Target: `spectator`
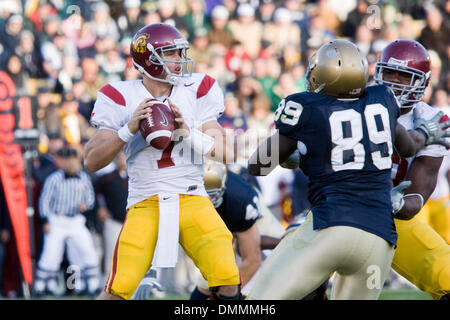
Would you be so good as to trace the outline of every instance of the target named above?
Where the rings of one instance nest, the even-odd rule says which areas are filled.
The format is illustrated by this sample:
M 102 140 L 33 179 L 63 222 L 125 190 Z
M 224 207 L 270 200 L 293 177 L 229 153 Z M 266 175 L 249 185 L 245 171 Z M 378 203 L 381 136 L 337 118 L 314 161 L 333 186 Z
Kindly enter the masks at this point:
M 47 86 L 43 86 L 38 89 L 37 96 L 37 101 L 38 109 L 37 114 L 38 122 L 38 126 L 43 129 L 44 133 L 47 132 L 53 132 L 61 134 L 62 130 L 62 127 L 60 111 L 60 106 L 56 105 L 52 100 L 52 94 Z
M 324 21 L 322 16 L 316 14 L 311 16 L 309 26 L 307 38 L 305 51 L 315 50 L 318 48 L 324 43 L 333 39 L 335 35 L 331 31 L 326 29 Z M 306 56 L 309 57 L 311 53 L 307 53 Z
M 158 0 L 158 12 L 161 18 L 161 22 L 167 23 L 171 25 L 181 29 L 185 29 L 186 28 L 186 24 L 184 20 L 177 15 L 176 9 L 175 0 Z
M 62 91 L 65 92 L 71 91 L 75 82 L 81 80 L 81 69 L 78 65 L 78 61 L 75 57 L 64 55 L 62 63 L 62 68 L 58 76 L 58 81 L 62 87 Z
M 141 20 L 141 10 L 140 8 L 141 4 L 141 0 L 125 0 L 123 4 L 125 11 L 117 20 L 117 24 L 119 29 L 120 35 L 121 40 L 126 37 L 131 37 L 143 26 Z
M 209 31 L 211 28 L 211 23 L 209 18 L 205 12 L 205 5 L 204 0 L 188 0 L 189 7 L 190 11 L 184 17 L 184 24 L 186 28 L 188 35 L 187 41 L 191 42 L 195 35 L 195 31 L 200 28 L 203 28 Z
M 315 9 L 315 13 L 320 16 L 321 16 L 324 22 L 324 27 L 328 30 L 334 34 L 338 34 L 339 32 L 340 27 L 341 23 L 338 16 L 335 11 L 334 11 L 330 8 L 329 1 L 327 0 L 318 0 L 317 8 Z
M 192 45 L 189 50 L 189 55 L 195 62 L 195 64 L 206 64 L 206 66 L 210 66 L 211 56 L 211 50 L 209 46 L 208 30 L 200 28 L 195 31 L 194 39 L 193 37 Z
M 249 76 L 244 76 L 238 79 L 238 88 L 236 94 L 236 96 L 239 102 L 239 108 L 242 110 L 247 118 L 251 113 L 252 108 L 254 99 L 261 94 L 264 95 L 262 87 L 258 81 Z
M 43 31 L 40 35 L 39 39 L 39 43 L 44 43 L 47 41 L 51 41 L 51 40 L 61 29 L 61 19 L 56 15 L 51 15 L 47 17 L 45 17 L 43 27 Z
M 46 136 L 47 140 L 48 140 L 46 152 L 42 154 L 37 158 L 35 160 L 33 164 L 32 174 L 34 180 L 37 184 L 40 190 L 43 185 L 45 180 L 50 174 L 59 169 L 63 169 L 63 165 L 61 161 L 57 156 L 57 152 L 64 147 L 64 141 L 61 136 L 59 132 L 48 132 Z
M 372 31 L 369 29 L 365 23 L 363 23 L 357 27 L 355 38 L 354 42 L 363 54 L 363 55 L 367 56 L 369 54 L 373 40 L 374 39 Z
M 221 44 L 226 48 L 231 47 L 233 40 L 231 33 L 227 25 L 229 20 L 229 13 L 226 7 L 219 5 L 213 9 L 211 17 L 212 21 L 212 29 L 209 33 L 209 39 L 211 44 L 215 44 L 217 43 Z
M 82 115 L 84 116 L 87 121 L 89 121 L 93 106 L 96 99 L 97 93 L 106 83 L 104 77 L 99 74 L 99 66 L 93 58 L 84 58 L 81 63 L 82 77 L 80 82 L 83 87 L 84 93 L 86 97 L 84 101 L 87 109 L 80 110 Z
M 11 55 L 7 61 L 6 71 L 11 78 L 15 86 L 16 94 L 19 95 L 28 95 L 27 83 L 29 78 L 28 74 L 24 71 L 22 63 L 20 59 L 17 55 Z
M 247 131 L 247 123 L 246 118 L 243 113 L 239 106 L 239 102 L 233 93 L 230 92 L 226 94 L 224 102 L 225 102 L 225 109 L 224 113 L 218 120 L 221 125 L 226 129 L 230 129 L 243 131 Z
M 275 4 L 273 0 L 262 0 L 259 6 L 256 14 L 257 16 L 257 20 L 261 21 L 264 24 L 268 24 L 266 23 L 272 22 L 272 18 L 275 10 L 276 8 Z
M 85 118 L 79 113 L 78 108 L 78 102 L 72 93 L 67 93 L 63 95 L 62 103 L 61 116 L 62 128 L 63 132 L 62 134 L 64 138 L 70 146 L 74 147 L 78 147 L 82 141 L 90 138 L 94 134 L 94 129 L 90 126 Z
M 268 59 L 257 58 L 259 59 L 255 59 L 253 63 L 254 77 L 260 84 L 265 95 L 270 98 L 270 106 L 273 106 L 277 100 L 273 93 L 273 89 L 277 82 L 277 78 L 270 76 L 268 72 Z
M 42 59 L 41 55 L 39 51 L 35 46 L 35 38 L 32 32 L 28 30 L 23 30 L 20 35 L 20 41 L 18 46 L 16 47 L 15 52 L 21 60 L 24 70 L 31 78 L 45 78 L 46 75 L 42 67 Z
M 235 80 L 235 76 L 234 73 L 227 69 L 225 61 L 225 53 L 221 52 L 226 48 L 220 46 L 218 47 L 212 46 L 211 63 L 206 73 L 218 81 L 221 88 L 226 88 L 227 85 Z
M 343 36 L 348 37 L 352 37 L 356 34 L 356 30 L 363 20 L 367 14 L 367 11 L 369 4 L 368 0 L 357 0 L 357 4 L 355 8 L 348 14 L 347 18 L 343 24 L 342 28 L 342 32 Z
M 62 68 L 63 60 L 63 56 L 72 56 L 78 62 L 78 56 L 77 49 L 72 41 L 66 37 L 61 31 L 58 31 L 51 40 L 44 42 L 41 47 L 41 53 L 44 61 L 43 64 L 44 69 L 51 79 L 56 80 Z
M 230 49 L 227 52 L 225 56 L 225 60 L 227 68 L 231 71 L 237 76 L 241 75 L 240 74 L 240 70 L 244 60 L 246 61 L 250 61 L 251 59 L 244 46 L 241 42 L 235 40 L 231 45 Z
M 0 33 L 0 42 L 3 46 L 6 51 L 13 53 L 19 44 L 20 40 L 20 34 L 22 30 L 23 26 L 23 17 L 18 14 L 13 14 L 7 19 L 5 24 L 1 26 Z
M 253 102 L 251 113 L 248 119 L 248 127 L 254 135 L 255 133 L 262 139 L 268 137 L 272 132 L 270 131 L 274 129 L 274 114 L 270 111 L 271 101 L 263 94 L 256 96 Z
M 238 19 L 230 21 L 228 25 L 231 32 L 234 38 L 240 42 L 244 46 L 245 50 L 251 58 L 255 58 L 259 52 L 261 46 L 261 42 L 263 33 L 263 24 L 255 19 L 255 10 L 249 3 L 244 3 L 240 4 L 237 10 Z
M 266 23 L 263 30 L 263 39 L 268 41 L 274 45 L 274 50 L 280 54 L 283 50 L 285 46 L 289 44 L 294 46 L 298 48 L 300 47 L 301 35 L 299 26 L 295 24 L 291 23 L 291 14 L 289 10 L 285 8 L 279 8 L 275 10 L 273 17 L 273 22 Z
M 448 115 L 450 112 L 449 97 L 448 92 L 442 89 L 437 89 L 434 93 L 434 95 L 432 99 L 432 106 L 435 107 L 439 108 Z
M 110 15 L 110 10 L 108 5 L 104 2 L 97 2 L 93 8 L 94 16 L 93 20 L 90 24 L 91 28 L 93 32 L 97 38 L 105 38 L 107 37 L 113 39 L 114 41 L 118 41 L 120 36 L 119 31 L 117 25 Z
M 432 7 L 426 11 L 426 21 L 427 25 L 422 31 L 420 36 L 418 40 L 426 49 L 433 49 L 443 58 L 446 54 L 446 50 L 447 46 L 450 42 L 450 28 L 448 23 L 443 22 L 442 14 L 436 7 Z

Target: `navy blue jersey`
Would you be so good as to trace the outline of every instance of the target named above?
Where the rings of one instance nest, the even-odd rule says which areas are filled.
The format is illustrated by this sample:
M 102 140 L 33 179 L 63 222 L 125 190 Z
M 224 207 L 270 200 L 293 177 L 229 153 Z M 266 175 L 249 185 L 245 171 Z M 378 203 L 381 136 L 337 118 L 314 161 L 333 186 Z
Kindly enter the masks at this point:
M 245 180 L 238 175 L 228 170 L 227 173 L 226 189 L 223 198 L 222 204 L 216 209 L 228 228 L 232 232 L 243 232 L 249 229 L 256 221 L 260 217 L 257 205 L 258 197 L 256 192 L 251 185 L 245 182 Z
M 390 89 L 384 86 L 372 86 L 367 88 L 362 98 L 354 100 L 340 100 L 320 94 L 310 92 L 291 95 L 281 102 L 276 114 L 276 126 L 280 134 L 298 141 L 300 147 L 303 142 L 307 152 L 301 156 L 300 167 L 309 178 L 309 200 L 312 205 L 314 229 L 320 229 L 330 226 L 343 225 L 356 227 L 378 235 L 392 244 L 396 243 L 397 236 L 393 220 L 390 196 L 391 184 L 390 180 L 391 160 L 395 138 L 395 130 L 400 111 L 394 96 Z

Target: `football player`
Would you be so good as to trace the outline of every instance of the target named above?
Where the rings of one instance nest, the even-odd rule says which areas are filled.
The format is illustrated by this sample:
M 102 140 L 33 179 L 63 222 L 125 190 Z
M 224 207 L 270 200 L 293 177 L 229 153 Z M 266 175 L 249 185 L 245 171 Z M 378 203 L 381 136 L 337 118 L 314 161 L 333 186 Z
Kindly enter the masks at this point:
M 449 298 L 450 288 L 450 247 L 442 237 L 430 226 L 415 216 L 420 210 L 428 199 L 436 186 L 440 166 L 447 151 L 445 147 L 440 145 L 431 145 L 423 148 L 414 157 L 404 158 L 396 154 L 393 155 L 393 162 L 392 179 L 395 186 L 400 185 L 393 189 L 394 220 L 398 236 L 397 248 L 393 260 L 392 266 L 397 272 L 423 290 L 429 293 L 433 299 Z M 437 114 L 440 110 L 430 106 L 421 100 L 430 79 L 430 58 L 425 48 L 415 40 L 396 40 L 388 45 L 382 52 L 379 60 L 376 64 L 374 79 L 376 83 L 390 87 L 399 101 L 401 114 L 398 120 L 406 129 L 413 129 L 413 111 L 428 120 Z M 403 195 L 398 189 L 406 188 Z M 442 120 L 449 120 L 446 114 Z
M 236 252 L 240 261 L 239 268 L 243 295 L 248 292 L 247 285 L 259 268 L 262 260 L 261 249 L 273 249 L 279 241 L 284 232 L 284 228 L 260 201 L 257 191 L 242 178 L 238 175 L 227 169 L 223 164 L 209 160 L 205 165 L 204 181 L 206 190 L 214 206 L 229 229 L 234 234 Z M 207 299 L 211 295 L 203 278 L 201 279 L 194 290 L 191 295 L 191 300 Z M 260 226 L 264 233 L 259 232 Z M 271 231 L 267 231 L 269 227 Z
M 354 44 L 345 40 L 334 40 L 325 44 L 310 58 L 307 71 L 307 92 L 290 95 L 281 101 L 275 117 L 277 132 L 261 144 L 249 160 L 248 169 L 252 175 L 267 175 L 275 166 L 284 161 L 298 148 L 301 155 L 300 167 L 310 180 L 309 197 L 312 207 L 304 223 L 294 231 L 286 235 L 264 263 L 248 298 L 253 299 L 301 299 L 321 285 L 332 272 L 336 272 L 330 299 L 377 299 L 380 293 L 391 264 L 397 239 L 392 213 L 390 176 L 394 146 L 401 156 L 413 156 L 425 145 L 436 143 L 444 144 L 447 133 L 442 128 L 450 123 L 438 124 L 440 114 L 428 121 L 421 118 L 415 119 L 414 130 L 407 131 L 397 122 L 400 112 L 396 98 L 390 89 L 384 86 L 366 87 L 368 73 L 367 60 Z
M 234 144 L 226 139 L 225 132 L 216 120 L 224 112 L 224 100 L 222 90 L 214 79 L 204 74 L 192 73 L 193 62 L 187 55 L 189 44 L 177 29 L 167 24 L 157 23 L 145 26 L 136 33 L 130 45 L 131 56 L 134 67 L 142 73 L 142 79 L 110 83 L 100 90 L 91 116 L 91 124 L 99 129 L 86 145 L 84 163 L 87 169 L 94 172 L 110 163 L 122 148 L 125 154 L 129 179 L 129 192 L 127 202 L 127 215 L 115 247 L 109 278 L 99 299 L 129 299 L 150 267 L 175 267 L 178 254 L 178 244 L 182 246 L 204 276 L 217 299 L 237 299 L 241 296 L 239 290 L 240 281 L 232 244 L 232 235 L 210 201 L 203 185 L 203 155 L 224 161 L 235 159 Z M 147 144 L 139 131 L 140 121 L 151 116 L 153 99 L 166 104 L 172 109 L 178 129 L 174 131 L 171 144 L 164 150 L 157 149 Z

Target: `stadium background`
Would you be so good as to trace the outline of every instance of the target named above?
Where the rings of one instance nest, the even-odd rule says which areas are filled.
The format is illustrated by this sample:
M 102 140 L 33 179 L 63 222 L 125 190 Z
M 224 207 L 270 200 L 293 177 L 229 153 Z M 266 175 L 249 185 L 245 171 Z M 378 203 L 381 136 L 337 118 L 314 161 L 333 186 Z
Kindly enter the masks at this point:
M 83 144 L 94 134 L 89 125 L 89 118 L 98 90 L 110 81 L 135 79 L 139 77 L 128 56 L 131 37 L 142 26 L 159 21 L 173 24 L 182 31 L 191 44 L 190 55 L 195 61 L 195 71 L 207 73 L 217 79 L 224 91 L 226 110 L 220 121 L 224 127 L 237 130 L 245 140 L 245 133 L 255 130 L 269 134 L 278 102 L 288 94 L 305 90 L 305 67 L 309 56 L 323 43 L 334 38 L 346 38 L 355 42 L 368 57 L 371 80 L 377 58 L 386 44 L 398 38 L 419 40 L 429 51 L 432 62 L 431 80 L 423 101 L 448 113 L 450 94 L 450 18 L 450 1 L 370 0 L 277 0 L 166 0 L 152 1 L 128 0 L 122 1 L 70 0 L 2 0 L 0 6 L 0 123 L 0 163 L 2 186 L 0 230 L 0 291 L 3 298 L 28 298 L 31 275 L 42 248 L 42 223 L 39 218 L 37 205 L 43 180 L 48 173 L 41 166 L 42 160 L 49 151 L 49 141 L 59 136 L 65 144 L 83 150 Z M 309 206 L 305 196 L 306 179 L 301 173 L 284 171 L 260 184 L 265 202 L 285 225 Z M 392 273 L 380 299 L 428 299 L 427 295 Z M 104 259 L 102 234 L 103 218 L 97 206 L 87 214 L 89 228 L 96 240 L 100 262 Z M 179 284 L 169 281 L 166 298 L 185 298 L 191 284 L 185 276 Z M 61 267 L 61 278 L 67 277 L 67 261 Z M 448 181 L 443 181 L 444 186 L 448 197 Z M 241 155 L 244 161 L 251 149 Z

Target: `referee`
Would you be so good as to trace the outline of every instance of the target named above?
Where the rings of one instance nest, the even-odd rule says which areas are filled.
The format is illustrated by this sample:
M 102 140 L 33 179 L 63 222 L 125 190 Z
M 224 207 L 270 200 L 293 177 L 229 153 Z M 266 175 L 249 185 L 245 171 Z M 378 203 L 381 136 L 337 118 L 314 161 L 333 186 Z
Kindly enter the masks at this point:
M 63 168 L 49 175 L 45 181 L 39 202 L 40 215 L 43 220 L 44 246 L 37 267 L 34 289 L 37 296 L 46 294 L 57 295 L 58 289 L 58 283 L 57 279 L 64 253 L 66 247 L 70 266 L 68 271 L 74 275 L 67 284 L 75 293 L 95 295 L 99 291 L 98 262 L 98 257 L 91 234 L 85 225 L 86 219 L 82 213 L 94 207 L 95 201 L 95 196 L 91 180 L 88 174 L 82 170 L 81 159 L 76 150 L 63 148 L 56 154 L 63 159 Z

